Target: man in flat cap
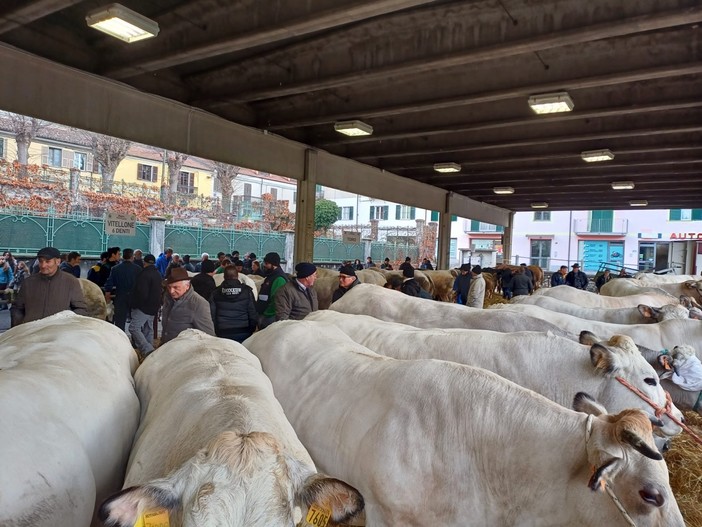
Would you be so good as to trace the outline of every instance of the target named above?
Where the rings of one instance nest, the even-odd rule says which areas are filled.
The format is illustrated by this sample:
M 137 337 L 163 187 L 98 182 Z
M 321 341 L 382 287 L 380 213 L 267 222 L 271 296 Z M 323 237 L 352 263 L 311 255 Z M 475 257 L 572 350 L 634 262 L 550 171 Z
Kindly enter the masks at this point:
M 360 282 L 358 279 L 354 269 L 352 265 L 344 265 L 339 270 L 339 288 L 333 292 L 332 303 L 340 299 L 343 295 Z
M 54 247 L 45 247 L 38 252 L 37 257 L 39 272 L 31 275 L 25 279 L 12 306 L 11 317 L 11 325 L 13 326 L 47 317 L 65 310 L 71 310 L 80 315 L 87 315 L 87 308 L 84 296 L 78 279 L 71 274 L 64 272 L 59 272 L 60 258 L 60 252 Z
M 191 328 L 200 330 L 212 336 L 216 336 L 208 302 L 193 290 L 190 282 L 191 278 L 183 267 L 177 267 L 172 270 L 165 282 L 167 293 L 164 298 L 162 314 L 162 325 L 163 329 L 160 343 L 163 344 L 177 337 L 183 330 Z
M 308 313 L 318 310 L 318 301 L 317 294 L 313 287 L 317 277 L 317 269 L 314 264 L 306 262 L 300 262 L 295 267 L 296 275 L 294 279 L 280 288 L 275 296 L 276 320 L 302 320 Z

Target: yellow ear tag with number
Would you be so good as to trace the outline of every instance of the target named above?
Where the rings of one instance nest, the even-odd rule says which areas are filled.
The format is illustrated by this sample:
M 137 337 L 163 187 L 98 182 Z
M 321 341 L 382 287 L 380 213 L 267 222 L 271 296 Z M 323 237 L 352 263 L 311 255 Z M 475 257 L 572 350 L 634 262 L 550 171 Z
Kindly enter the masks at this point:
M 331 511 L 327 509 L 314 504 L 312 504 L 309 508 L 306 518 L 307 524 L 316 527 L 326 527 L 331 517 Z
M 170 527 L 168 509 L 163 508 L 149 510 L 143 513 L 137 520 L 134 527 Z

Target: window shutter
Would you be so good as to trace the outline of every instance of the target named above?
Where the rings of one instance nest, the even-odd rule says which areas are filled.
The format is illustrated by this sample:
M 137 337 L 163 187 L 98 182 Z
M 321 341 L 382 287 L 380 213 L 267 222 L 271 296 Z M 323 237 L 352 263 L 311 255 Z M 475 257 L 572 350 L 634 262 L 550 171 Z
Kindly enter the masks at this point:
M 672 209 L 671 208 L 669 217 L 670 221 L 680 221 L 681 219 L 681 209 Z
M 152 166 L 152 176 L 151 181 L 153 182 L 157 182 L 158 180 L 158 167 L 154 166 L 153 168 Z
M 86 157 L 86 162 L 85 171 L 93 171 L 93 164 L 94 162 L 92 153 L 88 153 Z
M 411 207 L 410 210 L 410 219 L 414 220 L 416 217 L 416 209 L 415 207 Z
M 381 219 L 386 220 L 388 219 L 389 215 L 389 206 L 383 206 L 382 209 L 382 215 Z
M 62 162 L 61 164 L 62 168 L 67 168 L 69 169 L 73 167 L 73 151 L 65 149 L 63 149 L 62 152 Z
M 353 220 L 355 216 L 354 215 L 354 207 L 352 206 L 350 207 L 349 208 L 349 220 Z
M 479 228 L 480 222 L 476 220 L 471 220 L 471 226 L 470 231 L 473 232 L 479 232 L 480 228 L 480 226 Z
M 41 161 L 42 165 L 48 165 L 49 161 L 48 156 L 49 151 L 47 146 L 42 146 L 41 149 Z
M 431 211 L 430 219 L 432 222 L 436 222 L 439 221 L 439 212 L 437 211 Z
M 457 221 L 457 215 L 453 215 L 452 214 L 451 219 L 452 222 Z
M 371 220 L 375 219 L 374 216 L 375 207 L 373 206 L 371 206 L 369 210 L 369 220 Z
M 401 205 L 396 205 L 396 220 L 400 220 L 401 218 Z
M 702 220 L 702 209 L 692 209 L 691 218 L 693 221 L 698 220 Z

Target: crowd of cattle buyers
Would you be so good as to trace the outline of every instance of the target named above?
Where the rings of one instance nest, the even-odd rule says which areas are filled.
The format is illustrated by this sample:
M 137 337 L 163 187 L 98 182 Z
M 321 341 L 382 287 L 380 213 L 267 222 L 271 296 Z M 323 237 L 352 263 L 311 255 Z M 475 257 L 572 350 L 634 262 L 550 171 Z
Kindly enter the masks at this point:
M 17 325 L 0 336 L 0 527 L 240 527 L 361 525 L 395 527 L 457 526 L 524 527 L 683 527 L 701 516 L 698 494 L 696 511 L 685 510 L 675 499 L 664 455 L 672 439 L 685 429 L 683 412 L 702 413 L 702 366 L 701 277 L 639 275 L 605 282 L 599 294 L 566 285 L 540 288 L 543 273 L 533 265 L 534 291 L 481 309 L 456 302 L 454 283 L 466 271 L 357 269 L 352 265 L 336 270 L 317 268 L 312 283 L 320 306 L 300 320 L 280 320 L 258 330 L 241 343 L 189 328 L 141 358 L 124 330 L 106 320 L 105 291 L 81 278 L 90 317 L 67 311 Z M 427 294 L 405 295 L 401 283 L 413 278 Z M 266 272 L 246 276 L 258 294 Z M 496 287 L 491 274 L 483 272 L 489 297 Z M 343 287 L 349 275 L 356 278 L 352 287 Z M 220 283 L 225 274 L 210 273 Z

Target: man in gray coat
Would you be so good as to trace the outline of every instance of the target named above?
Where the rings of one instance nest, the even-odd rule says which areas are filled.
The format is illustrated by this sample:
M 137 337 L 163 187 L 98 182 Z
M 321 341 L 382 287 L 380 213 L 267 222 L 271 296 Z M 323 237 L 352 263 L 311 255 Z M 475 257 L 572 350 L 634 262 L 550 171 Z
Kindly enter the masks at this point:
M 296 273 L 295 279 L 287 283 L 277 291 L 274 299 L 276 310 L 276 321 L 281 320 L 302 320 L 308 313 L 318 310 L 318 301 L 317 294 L 313 287 L 317 277 L 317 269 L 315 265 L 311 263 L 303 262 L 296 265 L 295 269 Z
M 172 269 L 166 283 L 167 294 L 164 299 L 162 315 L 162 328 L 161 345 L 177 337 L 183 330 L 191 328 L 200 330 L 215 337 L 215 330 L 211 316 L 209 303 L 192 289 L 190 282 L 191 278 L 183 267 L 177 267 Z

